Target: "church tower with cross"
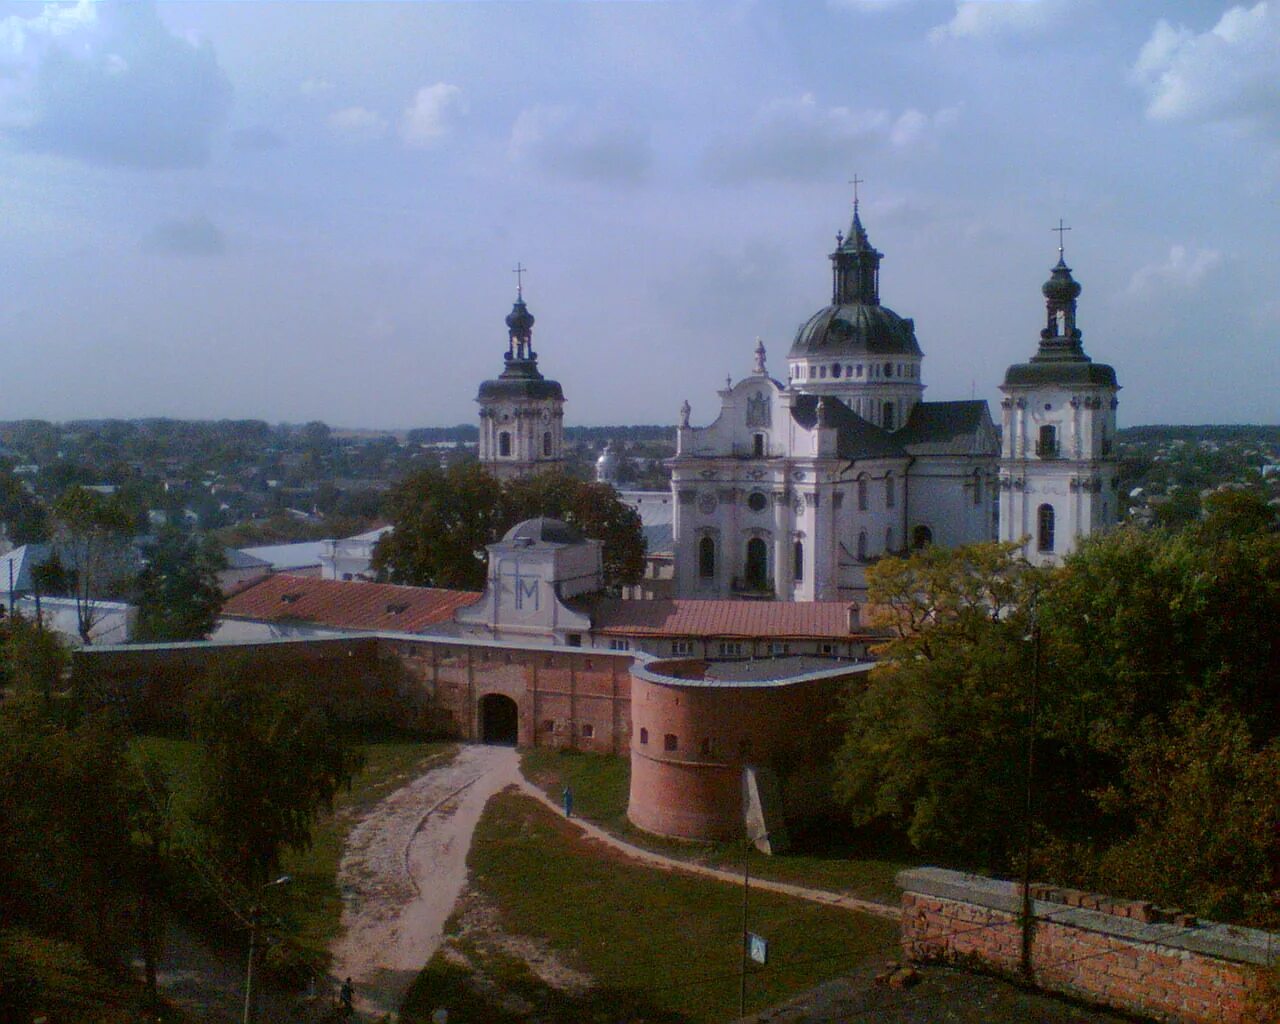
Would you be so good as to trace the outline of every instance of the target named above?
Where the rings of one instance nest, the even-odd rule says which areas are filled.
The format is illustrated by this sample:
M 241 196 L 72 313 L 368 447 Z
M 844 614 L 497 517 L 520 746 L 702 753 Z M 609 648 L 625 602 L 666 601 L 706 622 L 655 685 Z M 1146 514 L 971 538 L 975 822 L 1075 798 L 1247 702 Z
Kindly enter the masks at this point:
M 517 275 L 517 295 L 511 311 L 506 318 L 509 340 L 502 373 L 496 378 L 482 382 L 476 399 L 480 407 L 479 461 L 488 471 L 500 479 L 518 478 L 560 467 L 563 462 L 563 409 L 565 398 L 559 382 L 545 378 L 539 370 L 532 342 L 532 331 L 535 319 L 523 299 L 522 276 L 526 269 L 519 265 L 514 271 Z
M 1076 548 L 1081 538 L 1115 524 L 1119 504 L 1117 463 L 1114 450 L 1118 385 L 1113 367 L 1093 362 L 1084 352 L 1077 322 L 1077 300 L 1082 290 L 1065 261 L 1062 240 L 1066 227 L 1059 221 L 1059 258 L 1042 290 L 1046 303 L 1046 326 L 1041 330 L 1038 349 L 1028 362 L 1009 366 L 1002 386 L 1002 449 L 1000 462 L 999 537 L 1002 541 L 1025 543 L 1026 555 L 1035 564 L 1054 565 Z

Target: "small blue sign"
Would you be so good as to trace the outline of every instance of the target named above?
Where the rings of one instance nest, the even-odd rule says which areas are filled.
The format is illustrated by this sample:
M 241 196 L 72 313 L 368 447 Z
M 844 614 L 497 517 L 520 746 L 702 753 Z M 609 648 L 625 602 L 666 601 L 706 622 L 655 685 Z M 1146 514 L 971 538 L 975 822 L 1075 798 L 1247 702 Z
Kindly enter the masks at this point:
M 762 965 L 768 963 L 768 941 L 763 937 L 752 933 L 748 933 L 748 953 L 749 957 L 752 961 Z

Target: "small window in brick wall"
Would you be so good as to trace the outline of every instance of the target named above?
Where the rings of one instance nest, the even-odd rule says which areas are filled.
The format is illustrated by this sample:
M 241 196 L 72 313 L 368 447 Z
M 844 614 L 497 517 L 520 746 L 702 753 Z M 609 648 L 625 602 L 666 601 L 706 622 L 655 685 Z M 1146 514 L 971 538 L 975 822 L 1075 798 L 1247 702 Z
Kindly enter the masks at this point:
M 547 719 L 542 722 L 542 732 L 550 733 L 554 731 L 554 719 Z
M 571 633 L 566 635 L 566 644 L 570 647 L 582 647 L 582 635 L 577 633 Z
M 648 729 L 641 727 L 639 735 L 639 741 L 641 745 L 647 745 L 648 741 Z
M 710 738 L 703 738 L 701 742 L 700 751 L 701 756 L 706 757 L 712 756 L 713 752 L 713 745 Z
M 589 739 L 594 737 L 594 726 L 591 724 L 583 724 L 581 727 L 581 736 L 584 738 Z
M 678 749 L 678 741 L 675 734 L 665 734 L 664 739 L 664 751 L 673 752 Z

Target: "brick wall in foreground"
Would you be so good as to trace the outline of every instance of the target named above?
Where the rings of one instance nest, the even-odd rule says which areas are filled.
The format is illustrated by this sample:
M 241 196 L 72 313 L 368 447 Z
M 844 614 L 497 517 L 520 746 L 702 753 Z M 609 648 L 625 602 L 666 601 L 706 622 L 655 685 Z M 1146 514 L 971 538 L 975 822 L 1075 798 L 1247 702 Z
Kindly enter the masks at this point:
M 1033 899 L 1035 923 L 1032 962 L 1036 986 L 1175 1024 L 1270 1024 L 1280 1017 L 1262 1006 L 1262 978 L 1280 952 L 1280 937 L 1254 930 L 1200 922 L 1184 917 L 1156 921 L 1149 905 L 1093 900 L 1058 901 Z M 934 868 L 923 868 L 900 873 L 898 883 L 903 890 L 902 939 L 905 955 L 912 960 L 951 962 L 1015 976 L 1020 972 L 1022 942 L 1020 885 Z

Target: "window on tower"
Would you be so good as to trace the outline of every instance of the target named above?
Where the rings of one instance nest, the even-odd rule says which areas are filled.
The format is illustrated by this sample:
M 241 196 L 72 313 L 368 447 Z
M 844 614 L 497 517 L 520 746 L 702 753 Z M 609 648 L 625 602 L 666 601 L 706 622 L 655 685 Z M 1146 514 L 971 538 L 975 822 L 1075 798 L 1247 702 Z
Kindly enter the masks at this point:
M 885 480 L 885 504 L 886 508 L 894 508 L 896 505 L 896 482 L 894 477 L 891 473 L 886 475 Z
M 543 457 L 549 457 L 552 455 L 553 443 L 552 433 L 548 431 L 543 433 Z
M 858 477 L 857 482 L 857 505 L 858 511 L 866 511 L 868 506 L 868 479 L 865 474 Z
M 499 434 L 498 441 L 499 457 L 511 457 L 511 436 L 509 432 L 504 431 Z
M 794 563 L 793 568 L 793 575 L 795 582 L 802 582 L 804 578 L 804 562 L 803 543 L 797 540 L 794 544 L 793 559 Z
M 889 430 L 895 429 L 894 415 L 895 409 L 893 402 L 885 402 L 882 411 L 882 425 L 884 429 Z
M 868 543 L 867 532 L 864 530 L 859 533 L 857 544 L 857 558 L 864 563 L 867 559 Z
M 1055 512 L 1053 506 L 1049 504 L 1039 506 L 1037 518 L 1037 550 L 1041 552 L 1053 552 L 1055 540 Z
M 699 576 L 704 579 L 714 578 L 716 570 L 716 555 L 714 538 L 705 535 L 699 542 Z
M 1041 458 L 1055 458 L 1058 454 L 1057 432 L 1055 426 L 1051 425 L 1040 426 L 1036 450 L 1037 456 Z

